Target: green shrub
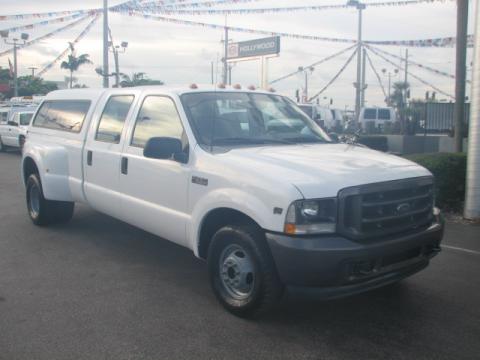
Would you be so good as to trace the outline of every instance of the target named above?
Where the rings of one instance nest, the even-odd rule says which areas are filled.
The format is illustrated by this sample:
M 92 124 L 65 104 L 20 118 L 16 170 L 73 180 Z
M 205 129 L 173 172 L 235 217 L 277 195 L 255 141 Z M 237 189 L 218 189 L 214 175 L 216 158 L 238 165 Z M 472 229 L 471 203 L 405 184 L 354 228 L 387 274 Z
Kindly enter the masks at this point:
M 456 211 L 461 210 L 465 196 L 466 162 L 467 157 L 465 153 L 433 153 L 429 154 L 415 154 L 404 157 L 415 162 L 427 168 L 435 176 L 436 192 L 436 202 L 437 206 L 446 210 L 452 210 Z
M 386 152 L 387 150 L 388 152 L 388 140 L 386 136 L 373 136 L 363 135 L 358 138 L 358 143 L 362 144 L 372 149 Z

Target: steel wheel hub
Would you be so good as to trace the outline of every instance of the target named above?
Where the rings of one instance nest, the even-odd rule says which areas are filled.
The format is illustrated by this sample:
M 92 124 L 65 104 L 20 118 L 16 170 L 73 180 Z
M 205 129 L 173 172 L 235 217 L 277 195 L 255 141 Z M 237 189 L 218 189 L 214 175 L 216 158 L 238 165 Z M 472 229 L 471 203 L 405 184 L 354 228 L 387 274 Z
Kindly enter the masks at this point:
M 221 283 L 229 295 L 236 299 L 241 300 L 249 297 L 253 292 L 255 280 L 255 270 L 253 261 L 251 257 L 241 246 L 234 244 L 226 247 L 221 253 L 219 265 Z

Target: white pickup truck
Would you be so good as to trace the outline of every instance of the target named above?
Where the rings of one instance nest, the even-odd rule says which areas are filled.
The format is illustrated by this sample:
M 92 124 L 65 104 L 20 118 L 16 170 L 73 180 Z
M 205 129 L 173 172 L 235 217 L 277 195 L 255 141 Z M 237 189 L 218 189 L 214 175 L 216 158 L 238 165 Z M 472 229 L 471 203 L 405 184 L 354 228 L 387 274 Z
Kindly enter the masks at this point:
M 35 107 L 12 107 L 8 112 L 5 118 L 0 119 L 0 151 L 2 151 L 8 147 L 17 148 L 22 150 L 26 137 L 28 127 L 32 117 L 36 109 Z
M 193 85 L 179 88 L 151 87 L 107 89 L 61 90 L 49 94 L 33 118 L 23 152 L 22 175 L 25 184 L 28 213 L 35 224 L 44 225 L 71 220 L 75 202 L 84 202 L 97 210 L 188 248 L 198 257 L 207 260 L 213 292 L 226 309 L 239 316 L 253 316 L 269 308 L 279 300 L 285 288 L 312 289 L 325 298 L 346 296 L 398 281 L 426 267 L 430 259 L 440 251 L 443 225 L 439 212 L 434 206 L 433 177 L 427 170 L 407 160 L 354 145 L 333 143 L 326 134 L 289 99 L 270 92 Z

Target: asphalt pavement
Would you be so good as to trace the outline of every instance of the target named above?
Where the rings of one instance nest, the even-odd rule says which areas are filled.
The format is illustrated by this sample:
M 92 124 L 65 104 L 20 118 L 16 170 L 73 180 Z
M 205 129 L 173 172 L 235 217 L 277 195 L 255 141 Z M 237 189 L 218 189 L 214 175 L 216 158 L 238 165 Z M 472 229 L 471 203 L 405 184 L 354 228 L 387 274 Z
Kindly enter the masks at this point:
M 19 170 L 21 157 L 17 152 L 0 153 L 0 359 L 313 359 L 480 359 L 480 226 L 448 224 L 444 242 L 446 246 L 426 270 L 395 285 L 345 299 L 322 302 L 309 296 L 287 295 L 276 311 L 257 321 L 239 319 L 226 312 L 217 302 L 209 287 L 205 263 L 195 258 L 190 251 L 83 206 L 77 206 L 74 217 L 69 224 L 45 228 L 34 227 L 27 216 Z

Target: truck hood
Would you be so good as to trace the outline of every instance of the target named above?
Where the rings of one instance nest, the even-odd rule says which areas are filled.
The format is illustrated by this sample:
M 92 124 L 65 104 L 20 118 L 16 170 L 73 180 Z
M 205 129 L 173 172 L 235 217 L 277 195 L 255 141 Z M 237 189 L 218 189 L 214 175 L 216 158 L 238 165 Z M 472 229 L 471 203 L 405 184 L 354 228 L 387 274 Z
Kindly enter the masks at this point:
M 279 181 L 290 183 L 298 189 L 305 198 L 316 198 L 336 196 L 339 190 L 347 187 L 364 184 L 431 175 L 429 171 L 415 163 L 397 156 L 387 154 L 359 146 L 343 144 L 314 144 L 309 145 L 275 146 L 234 149 L 222 155 L 228 157 L 229 166 L 236 164 L 241 167 L 244 172 L 247 167 L 251 173 L 259 172 L 262 177 L 269 176 L 273 186 Z

